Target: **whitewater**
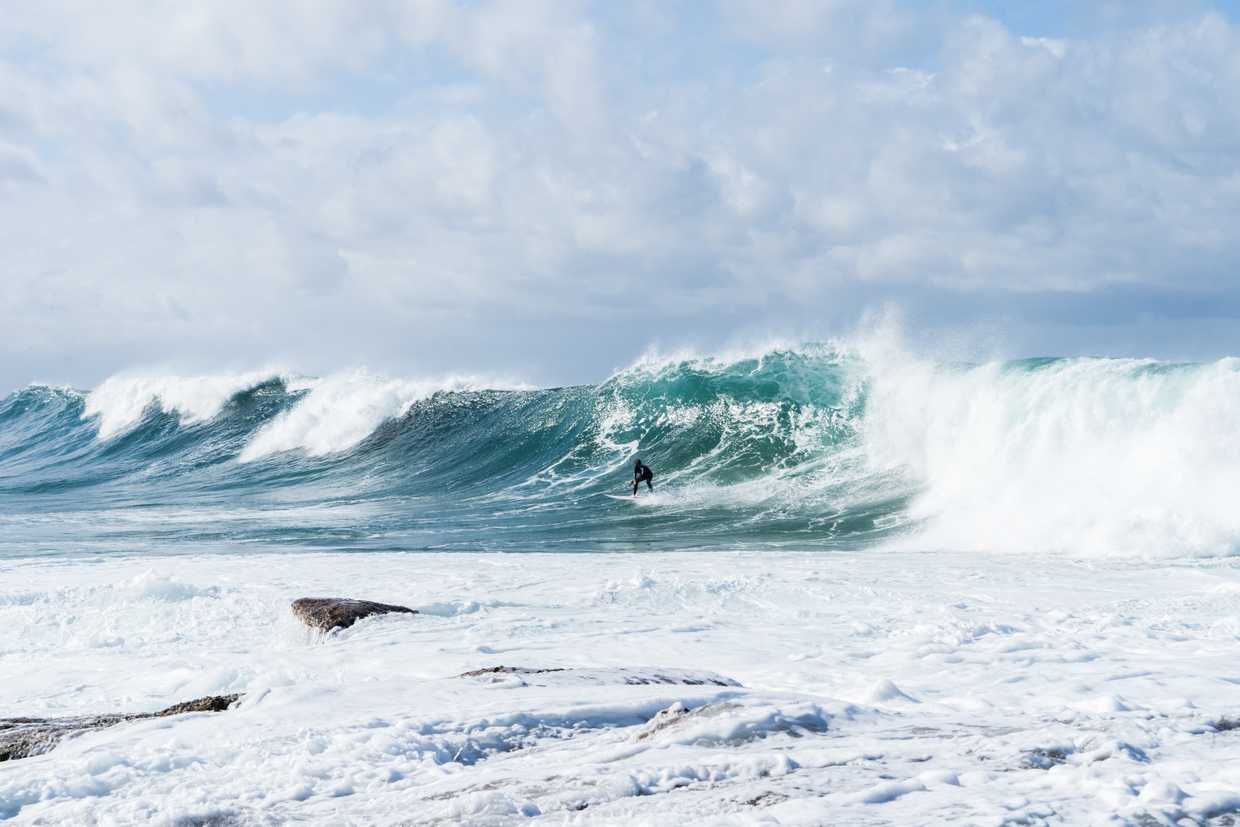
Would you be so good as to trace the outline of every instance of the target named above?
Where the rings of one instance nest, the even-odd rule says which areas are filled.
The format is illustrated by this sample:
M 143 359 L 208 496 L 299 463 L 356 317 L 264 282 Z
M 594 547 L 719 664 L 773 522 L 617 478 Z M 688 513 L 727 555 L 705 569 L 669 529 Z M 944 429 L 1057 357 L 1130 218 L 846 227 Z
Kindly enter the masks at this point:
M 1083 357 L 956 363 L 875 341 L 768 347 L 720 354 L 652 354 L 594 385 L 542 389 L 500 376 L 391 377 L 360 370 L 311 377 L 281 368 L 208 375 L 124 371 L 87 390 L 36 383 L 0 401 L 0 718 L 146 713 L 206 695 L 240 695 L 232 709 L 129 721 L 67 739 L 46 753 L 0 762 L 0 818 L 17 824 L 548 823 L 653 824 L 1221 824 L 1240 817 L 1240 429 L 1240 359 L 1193 363 Z M 408 606 L 418 613 L 377 615 L 325 634 L 299 624 L 288 604 L 307 595 L 358 598 Z M 627 497 L 634 457 L 655 469 L 655 491 Z

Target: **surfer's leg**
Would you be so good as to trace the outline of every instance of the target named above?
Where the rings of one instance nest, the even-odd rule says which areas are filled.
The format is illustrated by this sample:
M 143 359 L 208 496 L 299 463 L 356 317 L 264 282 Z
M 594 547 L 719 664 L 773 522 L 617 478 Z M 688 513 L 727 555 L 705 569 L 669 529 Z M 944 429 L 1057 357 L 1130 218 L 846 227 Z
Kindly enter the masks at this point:
M 647 485 L 650 492 L 653 492 L 653 488 L 651 480 L 647 479 L 645 481 Z

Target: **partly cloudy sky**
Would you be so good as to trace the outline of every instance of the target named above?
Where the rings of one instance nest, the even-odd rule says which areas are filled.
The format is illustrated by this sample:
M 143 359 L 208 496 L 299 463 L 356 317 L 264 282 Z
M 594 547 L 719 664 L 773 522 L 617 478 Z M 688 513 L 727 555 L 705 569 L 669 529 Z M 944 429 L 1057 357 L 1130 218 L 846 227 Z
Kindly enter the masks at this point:
M 359 366 L 403 375 L 481 370 L 552 384 L 596 380 L 649 347 L 714 346 L 772 336 L 821 340 L 847 331 L 876 308 L 897 307 L 911 336 L 984 342 L 1011 355 L 1095 353 L 1197 358 L 1240 352 L 1240 18 L 1235 2 L 919 2 L 879 0 L 645 2 L 348 0 L 85 3 L 49 0 L 6 6 L 0 28 L 0 383 L 11 388 L 35 379 L 89 386 L 121 368 L 155 364 L 205 371 L 279 364 L 312 373 Z

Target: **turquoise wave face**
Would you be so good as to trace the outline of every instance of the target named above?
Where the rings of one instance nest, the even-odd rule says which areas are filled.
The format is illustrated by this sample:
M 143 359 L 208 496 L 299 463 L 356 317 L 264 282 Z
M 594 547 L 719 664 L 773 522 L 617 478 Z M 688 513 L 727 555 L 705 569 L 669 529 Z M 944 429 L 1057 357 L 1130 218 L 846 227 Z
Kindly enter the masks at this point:
M 630 369 L 599 385 L 543 390 L 431 392 L 341 451 L 313 451 L 298 447 L 250 456 L 252 446 L 286 428 L 314 391 L 277 377 L 235 393 L 209 418 L 193 420 L 151 398 L 134 423 L 101 440 L 99 415 L 88 415 L 85 394 L 36 385 L 0 403 L 0 501 L 9 516 L 2 549 L 10 553 L 133 549 L 153 544 L 287 544 L 365 549 L 567 549 L 854 545 L 895 529 L 908 492 L 867 478 L 858 464 L 856 423 L 865 398 L 842 358 L 826 349 L 812 353 L 780 352 L 724 364 L 685 361 Z M 655 470 L 655 492 L 631 496 L 632 461 L 639 456 Z
M 1151 361 L 1077 358 L 978 364 L 939 364 L 882 347 L 866 352 L 809 346 L 742 357 L 641 362 L 598 385 L 534 390 L 495 390 L 460 381 L 408 382 L 355 373 L 317 379 L 267 376 L 111 379 L 89 394 L 35 385 L 0 401 L 0 555 L 281 548 L 562 550 L 746 548 L 852 549 L 895 544 L 987 551 L 1158 555 L 1234 554 L 1240 547 L 1240 438 L 1240 361 L 1179 365 Z M 631 496 L 632 464 L 638 456 L 655 471 L 654 491 Z

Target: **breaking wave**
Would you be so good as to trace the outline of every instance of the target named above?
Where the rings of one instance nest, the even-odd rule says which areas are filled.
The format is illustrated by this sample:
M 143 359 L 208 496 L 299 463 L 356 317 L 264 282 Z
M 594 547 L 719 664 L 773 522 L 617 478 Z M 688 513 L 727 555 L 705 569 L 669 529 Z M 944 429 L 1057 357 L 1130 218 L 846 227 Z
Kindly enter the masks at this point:
M 311 379 L 273 371 L 211 376 L 114 376 L 89 393 L 37 384 L 0 400 L 0 504 L 5 512 L 0 554 L 253 543 L 368 549 L 418 548 L 585 549 L 756 547 L 857 548 L 894 545 L 988 551 L 1175 556 L 1234 554 L 1240 546 L 1240 512 L 1231 501 L 1240 484 L 1240 360 L 1194 364 L 1088 358 L 959 364 L 929 361 L 888 347 L 805 345 L 729 355 L 649 357 L 596 385 L 541 390 L 475 376 L 406 381 L 358 371 Z M 626 497 L 631 463 L 638 454 L 657 471 L 655 494 Z

